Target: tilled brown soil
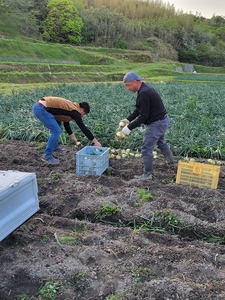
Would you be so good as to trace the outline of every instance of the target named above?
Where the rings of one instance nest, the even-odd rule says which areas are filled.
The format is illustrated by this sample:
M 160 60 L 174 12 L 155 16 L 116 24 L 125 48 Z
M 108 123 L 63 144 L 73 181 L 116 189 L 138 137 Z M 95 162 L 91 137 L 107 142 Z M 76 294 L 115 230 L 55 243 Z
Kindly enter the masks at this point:
M 0 242 L 0 300 L 48 299 L 64 300 L 69 299 L 95 300 L 99 299 L 118 300 L 180 299 L 184 300 L 203 299 L 225 299 L 225 182 L 223 165 L 220 173 L 218 189 L 213 190 L 175 184 L 176 169 L 170 169 L 161 157 L 154 160 L 154 180 L 142 182 L 133 179 L 133 175 L 142 173 L 142 162 L 140 158 L 110 159 L 110 168 L 101 176 L 79 176 L 75 174 L 75 149 L 67 145 L 68 153 L 58 156 L 61 162 L 60 166 L 49 166 L 41 160 L 42 151 L 38 150 L 38 145 L 20 141 L 0 141 L 0 170 L 15 170 L 37 174 L 40 210 L 10 235 Z M 153 197 L 144 202 L 139 190 L 145 190 Z

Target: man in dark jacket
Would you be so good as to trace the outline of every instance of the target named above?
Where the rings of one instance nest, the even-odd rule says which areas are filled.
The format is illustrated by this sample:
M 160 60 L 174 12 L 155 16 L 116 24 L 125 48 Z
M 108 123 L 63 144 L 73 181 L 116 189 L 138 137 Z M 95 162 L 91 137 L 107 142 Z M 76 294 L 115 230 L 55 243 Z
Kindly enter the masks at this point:
M 50 135 L 48 140 L 46 146 L 44 153 L 44 160 L 49 164 L 59 164 L 59 160 L 53 157 L 52 152 L 62 152 L 67 151 L 59 147 L 58 142 L 58 138 L 61 132 L 60 124 L 63 122 L 66 132 L 70 135 L 71 139 L 74 143 L 77 143 L 77 140 L 71 129 L 69 122 L 72 120 L 74 120 L 81 130 L 89 140 L 91 140 L 93 145 L 98 146 L 102 146 L 99 142 L 93 135 L 90 130 L 86 127 L 82 120 L 83 116 L 89 113 L 90 107 L 88 103 L 86 102 L 77 103 L 63 98 L 58 97 L 48 96 L 41 99 L 33 105 L 33 112 L 36 117 L 50 130 Z
M 134 93 L 137 92 L 136 104 L 133 112 L 123 121 L 125 125 L 122 130 L 124 134 L 129 135 L 131 131 L 142 124 L 146 124 L 146 129 L 144 135 L 141 152 L 143 158 L 144 168 L 144 173 L 139 176 L 135 176 L 136 179 L 143 180 L 152 180 L 153 166 L 153 150 L 156 145 L 159 148 L 169 164 L 174 164 L 173 156 L 168 145 L 165 140 L 165 133 L 168 128 L 170 123 L 168 115 L 164 105 L 161 98 L 158 94 L 153 87 L 143 82 L 144 78 L 140 77 L 136 72 L 130 72 L 125 75 L 123 80 L 125 85 L 128 90 Z

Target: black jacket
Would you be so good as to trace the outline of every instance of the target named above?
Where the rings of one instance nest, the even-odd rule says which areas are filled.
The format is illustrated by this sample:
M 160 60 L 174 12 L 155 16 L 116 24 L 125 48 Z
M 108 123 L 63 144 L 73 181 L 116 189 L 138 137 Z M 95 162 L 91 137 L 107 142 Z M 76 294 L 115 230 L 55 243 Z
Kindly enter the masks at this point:
M 131 122 L 127 127 L 131 130 L 141 125 L 141 124 L 145 124 L 147 125 L 158 120 L 162 119 L 167 113 L 167 112 L 164 105 L 162 100 L 158 93 L 157 93 L 153 87 L 143 82 L 137 94 L 137 95 L 136 103 L 134 111 L 126 118 Z

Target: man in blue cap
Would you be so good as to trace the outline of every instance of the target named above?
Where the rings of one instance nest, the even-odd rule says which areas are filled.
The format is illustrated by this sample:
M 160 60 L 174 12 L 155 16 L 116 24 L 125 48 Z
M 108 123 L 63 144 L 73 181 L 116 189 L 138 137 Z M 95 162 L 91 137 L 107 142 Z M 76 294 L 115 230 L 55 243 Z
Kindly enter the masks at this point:
M 153 87 L 143 82 L 144 78 L 140 77 L 137 73 L 133 72 L 128 72 L 124 77 L 123 81 L 127 89 L 133 93 L 137 92 L 136 104 L 133 112 L 126 119 L 122 120 L 125 126 L 123 127 L 122 132 L 127 135 L 129 135 L 131 131 L 142 124 L 146 124 L 146 129 L 144 135 L 141 151 L 142 156 L 144 165 L 144 174 L 137 176 L 136 174 L 135 178 L 141 180 L 152 180 L 153 166 L 153 150 L 155 146 L 157 146 L 169 164 L 173 165 L 174 161 L 173 156 L 169 147 L 165 140 L 165 134 L 170 124 L 170 121 L 166 110 L 162 100 L 158 93 L 157 93 Z

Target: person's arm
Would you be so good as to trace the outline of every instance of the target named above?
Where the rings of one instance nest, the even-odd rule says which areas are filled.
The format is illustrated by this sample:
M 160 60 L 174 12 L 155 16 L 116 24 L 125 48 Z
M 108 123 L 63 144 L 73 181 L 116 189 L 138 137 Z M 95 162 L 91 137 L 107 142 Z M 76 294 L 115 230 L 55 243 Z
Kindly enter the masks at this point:
M 85 125 L 83 122 L 82 118 L 79 112 L 75 111 L 73 111 L 69 113 L 66 114 L 68 115 L 73 119 L 84 134 L 88 139 L 92 141 L 94 138 L 93 134 L 91 132 Z M 71 128 L 69 122 L 64 122 L 64 127 L 67 133 L 71 136 L 73 133 Z M 71 138 L 74 139 L 73 135 Z
M 64 122 L 64 127 L 66 131 L 70 136 L 71 139 L 76 145 L 77 141 L 77 140 L 73 132 L 72 131 L 71 127 L 70 126 L 69 122 Z
M 75 111 L 73 111 L 71 116 L 78 126 L 83 133 L 88 139 L 92 141 L 93 139 L 94 141 L 94 137 L 92 133 L 86 126 L 83 122 L 82 118 L 79 112 Z
M 75 111 L 73 111 L 71 115 L 71 116 L 81 130 L 90 141 L 91 139 L 92 144 L 96 146 L 101 146 L 101 144 L 93 135 L 91 131 L 87 128 L 83 122 L 82 118 L 79 112 Z M 71 138 L 74 142 L 77 141 L 76 137 L 72 134 L 71 133 Z M 68 125 L 70 126 L 69 123 Z
M 140 104 L 140 110 L 137 117 L 128 125 L 128 128 L 131 130 L 138 127 L 142 124 L 144 124 L 149 117 L 150 107 L 150 102 L 148 98 L 142 97 L 139 102 Z
M 130 123 L 132 121 L 138 117 L 139 113 L 138 109 L 135 108 L 133 112 L 127 117 L 127 119 Z

